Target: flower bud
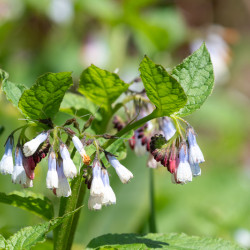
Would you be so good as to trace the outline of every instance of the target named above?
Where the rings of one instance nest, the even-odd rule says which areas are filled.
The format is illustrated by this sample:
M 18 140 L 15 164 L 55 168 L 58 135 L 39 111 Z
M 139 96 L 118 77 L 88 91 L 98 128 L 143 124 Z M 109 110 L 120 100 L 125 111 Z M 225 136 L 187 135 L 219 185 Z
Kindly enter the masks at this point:
M 63 168 L 63 162 L 61 161 L 60 160 L 57 164 L 58 183 L 58 188 L 56 190 L 56 196 L 59 197 L 67 197 L 71 196 L 71 189 L 68 181 L 64 173 Z
M 70 154 L 65 144 L 61 143 L 60 146 L 60 153 L 61 157 L 63 160 L 63 171 L 66 178 L 73 178 L 77 176 L 77 170 L 74 164 L 74 163 L 70 157 Z
M 171 148 L 171 151 L 169 161 L 168 169 L 170 173 L 175 173 L 177 165 L 177 161 L 176 163 L 177 160 L 176 157 L 177 159 L 176 155 L 177 155 L 175 144 L 173 144 Z
M 192 164 L 201 163 L 205 161 L 202 152 L 199 147 L 196 141 L 196 136 L 194 131 L 192 127 L 188 127 L 187 130 L 187 136 L 189 147 L 189 160 L 190 164 Z
M 116 197 L 114 192 L 110 185 L 109 180 L 109 178 L 107 170 L 102 170 L 102 175 L 101 175 L 104 186 L 104 196 L 102 202 L 102 204 L 108 206 L 106 205 L 116 204 Z
M 193 177 L 196 177 L 201 175 L 201 170 L 198 163 L 194 163 L 196 164 L 190 164 L 191 169 Z
M 23 164 L 26 174 L 29 179 L 33 180 L 35 176 L 34 171 L 34 170 L 36 166 L 36 164 L 33 158 L 33 156 L 28 156 L 30 157 L 23 157 Z
M 101 169 L 100 162 L 98 160 L 94 160 L 93 164 L 92 173 L 93 179 L 91 183 L 90 194 L 92 196 L 104 196 L 104 185 L 101 176 Z
M 180 146 L 179 153 L 179 162 L 178 167 L 176 173 L 176 178 L 177 182 L 181 182 L 182 184 L 186 184 L 187 182 L 191 182 L 192 180 L 192 173 L 188 160 L 187 146 L 185 142 L 182 142 Z
M 166 117 L 162 118 L 162 130 L 165 137 L 167 141 L 171 138 L 173 137 L 173 136 L 176 132 L 176 130 L 172 122 L 171 123 L 171 119 L 169 117 Z
M 6 174 L 12 174 L 13 172 L 13 158 L 12 154 L 13 146 L 14 141 L 13 136 L 9 136 L 9 137 L 6 143 L 5 148 L 5 152 L 1 160 L 0 165 L 0 172 L 5 175 Z
M 12 174 L 12 182 L 18 184 L 18 183 L 24 185 L 25 185 L 28 177 L 26 175 L 25 170 L 23 166 L 23 156 L 21 148 L 18 146 L 17 145 L 15 152 L 15 163 L 14 170 Z
M 93 210 L 101 210 L 102 206 L 102 202 L 103 198 L 102 196 L 94 196 L 90 195 L 88 202 L 88 209 Z
M 23 147 L 23 152 L 26 157 L 33 155 L 36 151 L 42 142 L 44 142 L 48 137 L 49 133 L 46 131 L 47 132 L 43 132 L 33 139 L 25 143 Z
M 123 184 L 127 183 L 133 178 L 133 174 L 117 160 L 114 156 L 108 155 L 107 156 L 108 160 L 113 167 L 114 167 L 116 172 L 120 179 Z
M 56 156 L 54 152 L 53 151 L 49 154 L 48 161 L 48 170 L 47 174 L 46 181 L 47 188 L 51 189 L 58 188 L 58 175 L 56 169 Z
M 81 141 L 78 137 L 74 135 L 72 138 L 73 143 L 75 147 L 81 156 L 85 165 L 89 165 L 90 163 L 90 157 L 87 155 L 85 149 L 84 151 L 84 147 Z

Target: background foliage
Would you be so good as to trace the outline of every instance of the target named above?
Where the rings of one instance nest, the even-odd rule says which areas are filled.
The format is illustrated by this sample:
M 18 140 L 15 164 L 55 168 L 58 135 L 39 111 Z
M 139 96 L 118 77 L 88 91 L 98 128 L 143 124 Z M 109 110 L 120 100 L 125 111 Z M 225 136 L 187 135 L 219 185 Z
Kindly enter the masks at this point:
M 162 168 L 155 171 L 156 196 L 156 211 L 157 229 L 159 233 L 182 232 L 191 235 L 220 237 L 234 241 L 237 230 L 242 229 L 250 230 L 250 217 L 248 216 L 250 207 L 249 140 L 249 98 L 250 94 L 249 73 L 250 60 L 246 53 L 249 49 L 249 7 L 246 1 L 227 1 L 227 7 L 223 1 L 190 1 L 189 5 L 176 1 L 135 1 L 131 0 L 117 1 L 107 0 L 65 1 L 14 1 L 0 0 L 0 67 L 6 70 L 11 76 L 9 81 L 22 84 L 17 93 L 32 85 L 38 77 L 46 72 L 55 72 L 72 71 L 74 86 L 70 89 L 74 92 L 79 76 L 83 69 L 93 63 L 99 67 L 112 71 L 119 67 L 123 81 L 128 82 L 138 75 L 137 68 L 145 53 L 168 69 L 181 62 L 183 58 L 189 54 L 188 45 L 195 37 L 202 36 L 207 25 L 218 24 L 232 28 L 230 41 L 232 62 L 229 66 L 230 76 L 224 84 L 217 84 L 213 94 L 199 111 L 187 119 L 197 130 L 199 143 L 207 160 L 202 169 L 202 176 L 186 186 L 172 185 L 168 171 Z M 146 166 L 146 157 L 136 157 L 129 149 L 128 156 L 123 162 L 134 174 L 134 180 L 128 185 L 121 185 L 117 178 L 111 178 L 111 184 L 117 196 L 117 205 L 104 209 L 100 212 L 89 211 L 85 205 L 82 210 L 79 225 L 76 233 L 74 249 L 86 245 L 94 237 L 108 233 L 148 233 L 149 199 L 149 172 Z M 23 227 L 45 222 L 40 217 L 23 210 L 4 204 L 0 204 L 0 233 L 6 238 Z M 0 149 L 2 155 L 4 149 L 3 145 L 8 134 L 22 123 L 17 110 L 7 101 L 2 93 L 0 99 L 0 125 L 5 128 L 1 136 L 2 145 Z M 36 180 L 32 191 L 48 195 L 54 204 L 58 206 L 58 200 L 45 187 L 45 181 L 47 165 L 44 161 L 36 170 Z M 55 118 L 60 122 L 69 116 L 64 111 L 70 109 L 72 113 L 81 116 L 88 112 L 83 109 L 78 111 L 76 99 L 66 98 L 61 107 L 61 113 Z M 6 193 L 21 189 L 10 182 L 10 176 L 0 175 L 0 191 Z M 65 3 L 64 15 L 57 15 L 55 9 L 59 8 L 58 2 Z M 38 249 L 53 249 L 49 241 L 34 247 Z M 95 105 L 91 104 L 91 110 L 96 111 Z M 95 126 L 98 126 L 98 116 Z M 114 170 L 110 175 L 115 176 Z

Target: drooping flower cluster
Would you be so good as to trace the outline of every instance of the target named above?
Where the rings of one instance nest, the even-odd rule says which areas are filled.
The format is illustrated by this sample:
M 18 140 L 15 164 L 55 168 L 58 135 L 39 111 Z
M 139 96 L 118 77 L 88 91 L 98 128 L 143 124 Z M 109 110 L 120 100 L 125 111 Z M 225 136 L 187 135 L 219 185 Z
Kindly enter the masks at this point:
M 182 119 L 181 120 L 187 124 L 186 133 L 185 137 L 183 137 L 179 123 L 175 119 L 175 123 L 178 123 L 179 129 L 177 130 L 171 118 L 169 117 L 163 117 L 147 122 L 146 124 L 135 131 L 133 136 L 129 142 L 131 149 L 133 149 L 137 155 L 142 155 L 149 151 L 149 156 L 147 165 L 151 168 L 156 168 L 162 165 L 167 168 L 172 175 L 172 182 L 179 184 L 184 184 L 193 180 L 191 178 L 201 175 L 200 163 L 204 162 L 204 157 L 196 141 L 196 135 L 193 128 L 188 123 Z M 152 108 L 148 103 L 147 105 L 143 107 L 137 119 L 143 118 L 151 112 Z M 121 119 L 117 116 L 114 121 L 115 128 L 119 129 L 123 127 Z
M 20 184 L 24 187 L 32 187 L 35 176 L 34 170 L 39 162 L 48 155 L 48 170 L 46 180 L 46 186 L 54 192 L 58 197 L 62 196 L 67 197 L 71 195 L 71 190 L 67 178 L 73 178 L 77 176 L 77 171 L 66 145 L 62 141 L 56 151 L 54 151 L 54 147 L 51 146 L 49 139 L 50 131 L 46 131 L 41 133 L 33 139 L 26 142 L 23 146 L 18 142 L 15 149 L 15 158 L 14 162 L 12 154 L 14 146 L 14 139 L 12 134 L 8 137 L 5 147 L 5 152 L 0 163 L 0 172 L 3 174 L 11 174 L 13 183 Z M 72 140 L 75 147 L 83 159 L 84 164 L 89 164 L 90 160 L 89 156 L 86 153 L 83 145 L 80 139 L 76 136 L 72 134 Z
M 92 175 L 90 187 L 90 196 L 88 202 L 88 208 L 91 210 L 99 210 L 103 207 L 101 206 L 106 206 L 114 204 L 116 204 L 116 197 L 114 192 L 110 185 L 109 176 L 108 172 L 106 168 L 100 164 L 99 160 L 95 159 L 93 163 L 92 171 Z M 122 183 L 127 183 L 133 178 L 133 174 L 116 159 L 116 157 L 107 152 L 105 152 L 106 157 L 109 162 L 114 168 L 116 172 Z
M 192 181 L 192 177 L 195 177 L 201 175 L 201 170 L 199 164 L 204 162 L 204 157 L 196 141 L 196 135 L 192 127 L 188 126 L 186 130 L 186 140 L 180 136 L 174 136 L 175 133 L 173 133 L 174 129 L 173 125 L 169 125 L 172 127 L 168 132 L 165 131 L 164 135 L 157 135 L 152 137 L 151 144 L 151 152 L 155 160 L 159 162 L 165 167 L 167 167 L 168 171 L 172 174 L 172 181 L 177 184 L 185 184 Z

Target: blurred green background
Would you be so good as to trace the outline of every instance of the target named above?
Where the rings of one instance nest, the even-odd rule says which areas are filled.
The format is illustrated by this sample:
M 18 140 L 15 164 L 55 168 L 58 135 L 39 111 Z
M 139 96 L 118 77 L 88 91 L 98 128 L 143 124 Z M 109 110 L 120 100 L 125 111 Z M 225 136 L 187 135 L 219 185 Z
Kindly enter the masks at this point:
M 212 54 L 216 72 L 216 83 L 213 94 L 199 111 L 187 118 L 197 131 L 199 144 L 207 161 L 202 166 L 202 176 L 184 186 L 172 184 L 168 173 L 164 167 L 154 170 L 155 183 L 156 213 L 157 231 L 162 233 L 173 232 L 182 232 L 193 235 L 221 237 L 233 241 L 239 239 L 239 230 L 250 230 L 250 128 L 249 106 L 250 94 L 250 44 L 250 4 L 248 0 L 233 1 L 213 0 L 168 1 L 160 0 L 46 0 L 42 1 L 22 0 L 0 0 L 0 68 L 9 72 L 11 81 L 31 86 L 39 75 L 49 72 L 72 71 L 76 87 L 81 71 L 92 63 L 102 68 L 113 71 L 118 67 L 121 78 L 128 82 L 139 75 L 138 66 L 145 53 L 156 62 L 168 68 L 180 63 L 183 58 L 190 54 L 195 43 L 201 40 L 206 41 Z M 74 249 L 82 249 L 92 238 L 105 233 L 147 233 L 149 212 L 149 170 L 146 166 L 147 157 L 137 157 L 128 148 L 128 156 L 122 163 L 134 172 L 134 179 L 127 185 L 122 185 L 111 169 L 111 184 L 117 196 L 117 204 L 103 209 L 99 212 L 89 211 L 86 206 L 88 195 L 86 196 L 74 242 Z M 0 204 L 0 233 L 7 237 L 23 227 L 40 223 L 41 219 L 20 209 Z M 0 99 L 0 125 L 4 127 L 4 131 L 0 138 L 1 142 L 0 151 L 3 155 L 5 141 L 9 133 L 23 122 L 19 113 L 6 99 L 1 92 Z M 36 170 L 36 177 L 32 191 L 48 195 L 58 208 L 58 200 L 45 186 L 46 160 Z M 12 184 L 10 176 L 0 176 L 0 191 L 7 193 L 22 189 L 17 185 Z M 53 249 L 49 240 L 33 249 Z

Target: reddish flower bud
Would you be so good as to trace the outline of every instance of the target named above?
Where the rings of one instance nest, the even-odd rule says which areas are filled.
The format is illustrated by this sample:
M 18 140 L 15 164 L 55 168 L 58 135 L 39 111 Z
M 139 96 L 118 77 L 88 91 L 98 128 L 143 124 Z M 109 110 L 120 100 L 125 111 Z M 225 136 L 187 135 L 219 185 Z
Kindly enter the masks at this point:
M 132 150 L 134 149 L 135 145 L 135 135 L 133 135 L 133 137 L 129 140 L 129 144 Z
M 173 143 L 171 150 L 169 161 L 169 169 L 168 169 L 170 173 L 175 173 L 177 166 L 176 157 L 177 159 L 176 155 L 177 157 L 177 151 L 175 146 Z

